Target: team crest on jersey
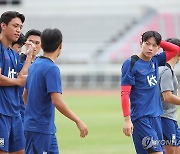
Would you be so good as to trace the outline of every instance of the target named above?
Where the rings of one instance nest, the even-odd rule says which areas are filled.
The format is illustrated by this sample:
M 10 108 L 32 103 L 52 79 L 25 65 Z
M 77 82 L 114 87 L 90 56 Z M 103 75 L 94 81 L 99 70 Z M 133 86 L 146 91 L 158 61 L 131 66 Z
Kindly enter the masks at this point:
M 4 138 L 0 138 L 0 147 L 4 147 Z

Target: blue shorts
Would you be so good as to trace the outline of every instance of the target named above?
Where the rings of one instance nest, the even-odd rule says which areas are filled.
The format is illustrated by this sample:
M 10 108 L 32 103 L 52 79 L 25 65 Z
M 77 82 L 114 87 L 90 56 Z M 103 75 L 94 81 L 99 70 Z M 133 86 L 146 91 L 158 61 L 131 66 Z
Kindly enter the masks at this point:
M 21 116 L 16 117 L 12 117 L 0 114 L 0 150 L 8 152 L 15 152 L 21 150 L 25 148 L 25 140 L 23 127 L 22 123 Z
M 165 145 L 169 145 L 180 146 L 180 128 L 178 128 L 178 126 L 177 122 L 171 119 L 166 118 L 162 117 L 161 117 L 163 132 L 164 139 L 165 141 Z
M 161 118 L 159 117 L 142 117 L 133 122 L 134 129 L 133 130 L 133 140 L 137 154 L 146 154 L 156 152 L 163 152 L 164 150 L 164 146 L 160 144 L 163 139 L 162 129 L 161 122 Z
M 26 142 L 25 153 L 28 154 L 40 154 L 38 153 L 47 154 L 59 154 L 58 146 L 57 141 L 55 134 L 51 135 L 52 134 L 47 134 L 39 133 L 35 132 L 25 131 Z

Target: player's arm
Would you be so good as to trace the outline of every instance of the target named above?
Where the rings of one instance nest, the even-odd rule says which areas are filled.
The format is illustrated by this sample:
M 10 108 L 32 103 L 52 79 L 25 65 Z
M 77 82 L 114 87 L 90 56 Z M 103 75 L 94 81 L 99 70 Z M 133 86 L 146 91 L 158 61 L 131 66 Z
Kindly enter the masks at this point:
M 3 70 L 0 68 L 0 86 L 17 86 L 15 85 L 19 86 L 23 86 L 25 82 L 26 78 L 27 77 L 23 75 L 17 78 L 9 78 L 6 76 L 2 75 L 1 71 Z
M 180 105 L 180 98 L 172 93 L 171 91 L 166 91 L 162 92 L 162 94 L 164 101 L 172 104 L 179 105 Z
M 75 122 L 80 131 L 80 135 L 81 137 L 85 137 L 88 133 L 88 130 L 86 125 L 78 118 L 66 104 L 63 100 L 62 101 L 61 95 L 62 94 L 53 92 L 52 94 L 51 92 L 51 98 L 54 105 L 57 109 L 59 111 L 65 116 L 71 120 Z
M 28 89 L 24 88 L 23 95 L 22 95 L 24 103 L 24 105 L 26 105 L 27 99 L 27 90 Z
M 180 52 L 180 47 L 176 45 L 162 40 L 160 44 L 160 47 L 163 48 L 164 51 L 166 51 L 166 63 L 168 61 L 175 56 Z
M 34 48 L 35 48 L 34 44 L 31 42 L 27 42 L 26 45 L 30 46 L 28 48 L 26 60 L 24 65 L 22 69 L 19 73 L 19 75 L 27 75 L 28 73 L 28 69 L 31 64 L 33 57 Z
M 130 104 L 129 97 L 131 89 L 131 85 L 126 85 L 128 86 L 121 86 L 121 102 L 122 108 L 124 119 L 125 124 L 124 122 L 123 133 L 127 136 L 131 136 L 131 135 L 133 131 L 133 126 L 130 115 Z

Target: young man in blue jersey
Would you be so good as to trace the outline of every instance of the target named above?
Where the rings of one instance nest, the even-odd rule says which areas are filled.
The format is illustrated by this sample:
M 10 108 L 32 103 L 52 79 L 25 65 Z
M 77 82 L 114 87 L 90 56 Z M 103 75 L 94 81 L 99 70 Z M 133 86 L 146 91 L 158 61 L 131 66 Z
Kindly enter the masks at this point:
M 23 86 L 26 80 L 28 68 L 30 66 L 32 59 L 32 52 L 34 48 L 32 44 L 29 44 L 29 54 L 25 64 L 23 68 L 19 60 L 19 55 L 13 50 L 10 47 L 13 42 L 17 41 L 21 33 L 22 26 L 25 19 L 24 15 L 14 11 L 7 11 L 2 14 L 0 20 L 0 32 L 1 30 L 0 39 L 0 142 L 0 154 L 9 153 L 19 154 L 23 154 L 24 152 L 25 143 L 22 123 L 20 113 L 20 104 L 18 92 L 18 86 Z
M 163 134 L 165 142 L 165 148 L 166 154 L 179 154 L 180 152 L 180 128 L 178 128 L 177 119 L 177 105 L 180 105 L 180 98 L 176 95 L 178 95 L 178 83 L 174 70 L 175 65 L 178 63 L 180 56 L 180 55 L 177 55 L 171 59 L 167 62 L 165 66 L 163 66 L 159 67 L 159 84 L 161 93 L 161 97 L 163 108 L 163 113 L 161 116 L 162 126 Z M 167 41 L 179 46 L 180 48 L 180 40 L 176 38 L 170 38 L 165 41 Z
M 124 116 L 125 123 L 123 129 L 123 131 L 126 136 L 130 136 L 132 134 L 135 147 L 137 154 L 146 154 L 150 153 L 155 154 L 163 154 L 163 147 L 160 141 L 163 139 L 160 114 L 162 114 L 162 106 L 160 98 L 158 82 L 158 66 L 165 65 L 166 61 L 167 61 L 179 53 L 179 47 L 170 43 L 161 40 L 161 36 L 158 32 L 152 31 L 147 31 L 142 35 L 142 39 L 140 43 L 141 51 L 138 55 L 133 56 L 124 62 L 122 67 L 121 90 L 121 96 L 122 108 Z M 166 52 L 157 53 L 161 46 Z M 131 113 L 129 112 L 131 107 Z
M 42 46 L 43 52 L 43 56 L 38 57 L 32 64 L 29 69 L 29 71 L 23 95 L 24 101 L 26 104 L 24 123 L 26 140 L 26 146 L 25 150 L 26 154 L 37 153 L 59 153 L 58 146 L 55 133 L 56 133 L 56 129 L 54 121 L 55 115 L 55 108 L 64 115 L 70 119 L 75 122 L 80 131 L 80 136 L 85 137 L 88 132 L 86 125 L 71 111 L 62 99 L 62 87 L 61 82 L 60 71 L 55 62 L 58 56 L 60 55 L 62 46 L 62 36 L 61 32 L 57 29 L 46 29 L 42 32 L 41 39 Z

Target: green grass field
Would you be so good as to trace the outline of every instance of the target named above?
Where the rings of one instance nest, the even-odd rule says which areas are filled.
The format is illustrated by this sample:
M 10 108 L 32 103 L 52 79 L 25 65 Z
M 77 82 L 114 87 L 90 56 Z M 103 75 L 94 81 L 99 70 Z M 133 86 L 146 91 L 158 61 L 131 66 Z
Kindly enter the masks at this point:
M 76 126 L 74 122 L 71 121 L 58 112 L 56 112 L 57 137 L 61 154 L 134 154 L 135 152 L 132 140 L 132 138 L 124 136 L 123 132 L 122 134 L 123 121 L 120 102 L 120 98 L 118 92 L 119 91 L 113 92 L 99 92 L 95 91 L 90 93 L 86 92 L 73 94 L 69 92 L 63 96 L 63 98 L 71 109 L 81 118 L 88 127 L 89 133 L 87 137 L 83 139 L 79 137 L 79 131 Z

